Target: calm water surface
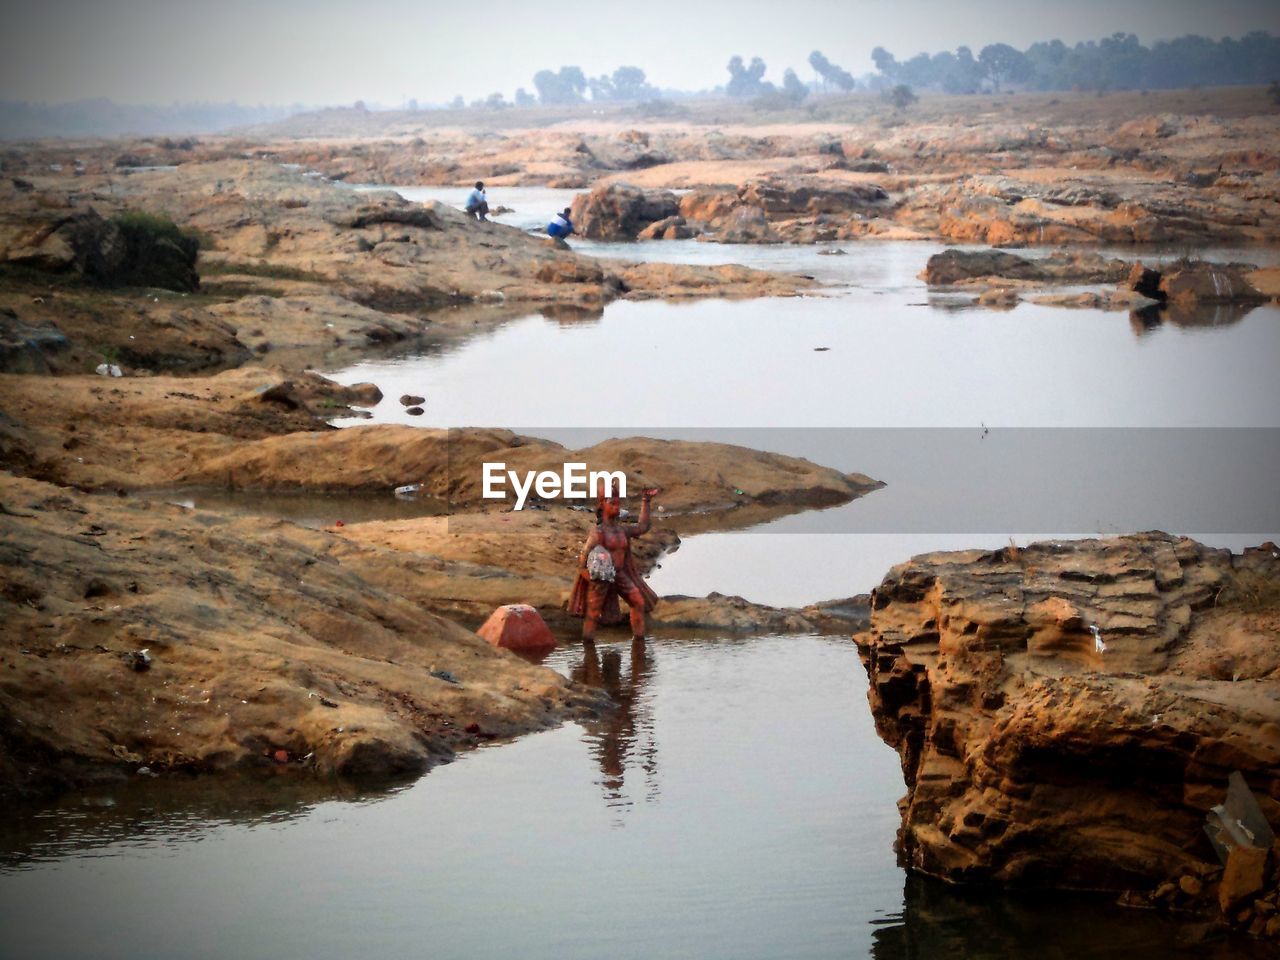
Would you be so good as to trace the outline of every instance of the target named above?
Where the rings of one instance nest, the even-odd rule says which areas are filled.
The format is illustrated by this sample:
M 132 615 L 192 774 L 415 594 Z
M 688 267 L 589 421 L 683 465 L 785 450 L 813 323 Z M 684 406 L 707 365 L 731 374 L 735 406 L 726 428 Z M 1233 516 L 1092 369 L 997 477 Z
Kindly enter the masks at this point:
M 896 563 L 927 550 L 995 547 L 1038 538 L 1110 534 L 1157 527 L 1237 549 L 1280 537 L 1280 508 L 1267 480 L 1280 471 L 1280 308 L 1220 309 L 1143 320 L 1128 314 L 1022 304 L 1007 312 L 971 307 L 968 295 L 931 293 L 918 276 L 938 244 L 862 242 L 820 247 L 725 245 L 692 241 L 615 244 L 573 242 L 582 251 L 606 257 L 704 263 L 734 262 L 817 277 L 827 284 L 824 297 L 679 303 L 625 301 L 577 315 L 535 313 L 429 355 L 370 361 L 329 374 L 342 382 L 375 381 L 389 398 L 408 392 L 427 396 L 426 416 L 410 419 L 391 398 L 374 409 L 374 420 L 430 426 L 502 426 L 580 446 L 617 434 L 718 439 L 799 456 L 885 481 L 888 486 L 842 509 L 789 518 L 749 532 L 690 537 L 650 578 L 658 592 L 736 593 L 761 602 L 790 606 L 867 591 Z M 490 201 L 528 210 L 531 224 L 568 202 L 574 191 L 493 189 Z M 1276 263 L 1277 250 L 1211 249 L 1200 252 L 1208 259 Z M 406 197 L 460 203 L 465 191 L 403 187 Z M 1116 248 L 1109 255 L 1172 260 L 1169 251 Z M 602 395 L 597 385 L 607 370 L 622 371 L 622 381 Z
M 865 702 L 866 681 L 852 644 L 845 639 L 783 636 L 744 641 L 655 638 L 639 650 L 628 642 L 562 646 L 550 662 L 556 669 L 611 692 L 619 712 L 472 753 L 399 790 L 342 798 L 286 781 L 192 790 L 157 780 L 107 794 L 68 798 L 56 810 L 10 812 L 0 833 L 0 955 L 27 958 L 245 957 L 496 958 L 878 958 L 1047 956 L 1152 958 L 1169 956 L 1177 945 L 1178 927 L 1092 901 L 968 898 L 930 884 L 907 883 L 891 851 L 903 785 L 896 755 L 877 738 Z M 1208 956 L 1250 956 L 1226 946 Z

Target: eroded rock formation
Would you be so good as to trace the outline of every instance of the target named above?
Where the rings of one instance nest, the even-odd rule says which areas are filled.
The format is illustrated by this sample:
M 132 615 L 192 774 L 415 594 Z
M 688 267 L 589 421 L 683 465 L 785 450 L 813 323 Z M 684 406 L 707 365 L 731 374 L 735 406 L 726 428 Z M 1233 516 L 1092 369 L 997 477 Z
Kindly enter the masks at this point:
M 1212 877 L 1216 857 L 1203 832 L 1206 812 L 1222 799 L 1230 772 L 1241 770 L 1271 823 L 1280 823 L 1280 616 L 1276 602 L 1280 554 L 1270 543 L 1239 556 L 1164 534 L 1142 534 L 1111 539 L 1037 543 L 1027 547 L 923 555 L 893 569 L 873 593 L 870 629 L 856 637 L 871 682 L 869 696 L 878 731 L 900 754 L 908 792 L 901 804 L 900 854 L 912 870 L 951 881 L 1100 890 L 1146 888 L 1184 872 Z

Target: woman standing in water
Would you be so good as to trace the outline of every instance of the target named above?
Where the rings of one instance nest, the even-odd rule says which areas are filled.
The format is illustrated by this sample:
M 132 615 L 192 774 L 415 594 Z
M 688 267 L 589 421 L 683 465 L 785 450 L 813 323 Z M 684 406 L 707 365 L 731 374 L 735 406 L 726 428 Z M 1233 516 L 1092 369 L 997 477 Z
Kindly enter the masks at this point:
M 619 598 L 628 603 L 633 639 L 643 640 L 646 632 L 646 614 L 656 606 L 659 598 L 640 575 L 631 552 L 631 538 L 644 535 L 650 528 L 650 504 L 658 490 L 643 490 L 639 521 L 634 524 L 618 523 L 621 510 L 619 497 L 615 494 L 607 498 L 601 493 L 598 501 L 597 524 L 589 536 L 578 558 L 579 573 L 572 590 L 569 605 L 569 613 L 584 618 L 583 641 L 593 641 L 598 623 L 614 624 L 622 620 Z

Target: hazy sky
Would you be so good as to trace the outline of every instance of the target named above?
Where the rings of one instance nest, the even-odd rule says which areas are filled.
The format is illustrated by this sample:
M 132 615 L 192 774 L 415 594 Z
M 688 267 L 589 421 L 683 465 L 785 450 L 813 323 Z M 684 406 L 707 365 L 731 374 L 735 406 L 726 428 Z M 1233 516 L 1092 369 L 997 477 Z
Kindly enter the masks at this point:
M 493 0 L 486 2 L 290 0 L 225 0 L 200 4 L 175 0 L 4 0 L 0 38 L 0 98 L 54 102 L 104 95 L 123 103 L 165 103 L 177 100 L 235 100 L 245 103 L 348 103 L 357 99 L 397 106 L 411 96 L 424 103 L 502 91 L 508 98 L 540 68 L 576 64 L 592 76 L 625 64 L 639 65 L 657 85 L 701 90 L 725 82 L 728 57 L 761 55 L 769 65 L 767 78 L 778 80 L 788 65 L 808 79 L 807 55 L 815 48 L 857 75 L 871 69 L 870 50 L 881 44 L 901 58 L 919 52 L 1004 41 L 1018 46 L 1056 36 L 1070 43 L 1119 31 L 1135 32 L 1144 43 L 1194 32 L 1216 38 L 1262 28 L 1280 34 L 1280 0 L 774 0 L 643 0 L 584 2 L 565 0 Z

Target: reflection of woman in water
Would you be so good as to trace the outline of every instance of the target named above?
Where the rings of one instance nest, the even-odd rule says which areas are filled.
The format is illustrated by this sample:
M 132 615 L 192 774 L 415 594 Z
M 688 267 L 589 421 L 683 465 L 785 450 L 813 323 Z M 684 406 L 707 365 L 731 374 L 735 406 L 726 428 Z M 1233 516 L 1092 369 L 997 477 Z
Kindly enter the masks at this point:
M 578 558 L 579 571 L 572 590 L 568 608 L 570 613 L 584 618 L 583 640 L 594 640 L 597 623 L 614 624 L 622 621 L 619 599 L 625 600 L 630 609 L 630 621 L 633 638 L 643 640 L 646 628 L 646 614 L 656 606 L 659 599 L 640 574 L 631 552 L 631 538 L 641 536 L 650 529 L 650 503 L 657 490 L 647 489 L 643 493 L 639 522 L 635 524 L 621 524 L 617 521 L 621 511 L 618 495 L 606 498 L 601 493 L 598 511 L 598 523 L 589 536 Z M 597 546 L 608 552 L 613 564 L 613 580 L 593 580 L 588 572 L 588 557 Z

